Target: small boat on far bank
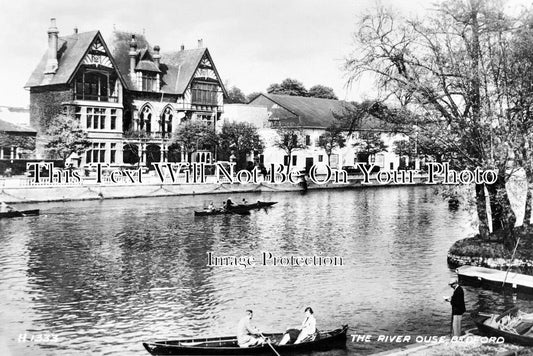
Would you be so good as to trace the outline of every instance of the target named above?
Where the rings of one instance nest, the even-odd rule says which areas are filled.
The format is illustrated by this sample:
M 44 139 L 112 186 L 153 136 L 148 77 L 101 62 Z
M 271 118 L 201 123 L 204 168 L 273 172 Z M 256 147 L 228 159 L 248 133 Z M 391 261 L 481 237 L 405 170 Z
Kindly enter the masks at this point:
M 270 340 L 270 343 L 251 347 L 238 347 L 236 336 L 205 338 L 196 338 L 142 343 L 148 352 L 153 355 L 274 355 L 273 349 L 281 355 L 289 355 L 297 353 L 315 351 L 324 351 L 346 347 L 348 325 L 341 326 L 341 328 L 329 331 L 319 332 L 314 340 L 297 344 L 277 345 L 283 336 L 283 333 L 262 334 Z
M 38 216 L 41 210 L 37 209 L 33 209 L 35 210 L 27 210 L 21 211 L 15 210 L 7 212 L 0 212 L 0 219 L 3 218 L 12 218 L 19 217 L 34 216 Z
M 521 311 L 516 307 L 515 307 L 499 315 L 494 314 L 490 315 L 478 313 L 472 313 L 472 317 L 481 334 L 490 336 L 503 337 L 505 341 L 525 346 L 533 346 L 533 314 L 528 314 Z

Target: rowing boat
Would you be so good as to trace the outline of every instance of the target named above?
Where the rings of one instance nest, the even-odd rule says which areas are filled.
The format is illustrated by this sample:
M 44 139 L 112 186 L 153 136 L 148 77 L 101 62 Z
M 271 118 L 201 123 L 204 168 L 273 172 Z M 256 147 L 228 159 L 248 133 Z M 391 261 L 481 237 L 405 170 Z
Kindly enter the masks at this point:
M 35 216 L 39 215 L 40 210 L 38 209 L 33 209 L 35 210 L 30 210 L 20 211 L 16 210 L 7 212 L 0 212 L 0 218 L 9 218 L 20 217 L 31 216 Z
M 319 332 L 313 341 L 304 342 L 296 344 L 277 345 L 283 336 L 283 333 L 262 334 L 270 340 L 270 344 L 266 344 L 252 347 L 242 348 L 238 346 L 236 336 L 205 338 L 198 338 L 151 342 L 143 343 L 143 345 L 148 352 L 153 355 L 273 355 L 273 348 L 281 355 L 288 355 L 296 353 L 315 351 L 325 351 L 338 348 L 345 348 L 346 344 L 348 325 L 345 325 L 341 328 L 324 332 Z
M 498 315 L 490 315 L 478 313 L 472 313 L 473 319 L 480 333 L 491 336 L 503 337 L 506 343 L 507 342 L 528 346 L 533 346 L 533 314 L 527 314 L 522 312 L 516 307 Z

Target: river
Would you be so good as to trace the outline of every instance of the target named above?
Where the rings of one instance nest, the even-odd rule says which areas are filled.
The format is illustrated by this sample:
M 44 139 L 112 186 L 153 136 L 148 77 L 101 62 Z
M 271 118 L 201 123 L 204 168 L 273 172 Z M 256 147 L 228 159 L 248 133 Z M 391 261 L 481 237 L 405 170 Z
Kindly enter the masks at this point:
M 279 203 L 267 211 L 255 211 L 249 216 L 238 215 L 194 217 L 192 213 L 211 201 L 219 204 L 227 195 L 208 195 L 38 204 L 42 216 L 0 220 L 0 354 L 5 355 L 149 355 L 142 347 L 141 341 L 192 336 L 232 335 L 245 309 L 254 309 L 254 324 L 264 331 L 281 331 L 301 323 L 305 306 L 314 308 L 318 328 L 324 330 L 350 324 L 349 334 L 372 335 L 374 342 L 347 342 L 347 349 L 319 355 L 345 355 L 368 354 L 402 345 L 375 341 L 378 335 L 445 335 L 449 332 L 450 307 L 442 298 L 452 293 L 447 283 L 453 273 L 446 264 L 446 252 L 453 242 L 474 233 L 471 214 L 464 210 L 450 211 L 446 203 L 429 187 L 385 187 L 353 190 L 332 190 L 312 191 L 307 194 L 278 192 L 233 196 L 234 200 L 271 200 Z M 254 256 L 257 261 L 264 251 L 276 256 L 337 256 L 342 258 L 342 266 L 264 266 L 259 263 L 251 266 L 207 266 L 207 252 L 215 256 Z M 501 310 L 515 302 L 513 297 L 465 286 L 467 310 Z M 530 301 L 518 299 L 518 305 L 529 307 Z M 465 316 L 466 327 L 472 327 L 472 320 Z

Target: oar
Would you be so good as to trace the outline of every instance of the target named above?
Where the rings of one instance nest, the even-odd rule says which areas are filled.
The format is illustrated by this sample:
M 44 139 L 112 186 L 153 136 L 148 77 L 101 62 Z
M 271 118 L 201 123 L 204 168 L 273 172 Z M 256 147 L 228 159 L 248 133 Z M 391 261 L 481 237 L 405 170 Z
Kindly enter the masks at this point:
M 262 333 L 259 333 L 259 335 L 261 335 L 267 342 L 267 343 L 275 354 L 278 356 L 281 356 L 275 349 L 271 343 L 270 343 L 269 339 L 265 337 Z

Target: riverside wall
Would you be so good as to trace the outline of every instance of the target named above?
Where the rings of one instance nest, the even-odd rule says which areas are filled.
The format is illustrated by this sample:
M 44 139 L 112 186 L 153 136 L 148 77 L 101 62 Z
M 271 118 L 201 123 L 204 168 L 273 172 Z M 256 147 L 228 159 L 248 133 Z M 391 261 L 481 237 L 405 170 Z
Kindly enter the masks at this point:
M 154 182 L 123 184 L 95 184 L 49 185 L 31 185 L 23 186 L 6 181 L 0 187 L 0 201 L 10 204 L 43 202 L 62 201 L 108 199 L 150 197 L 172 196 L 206 194 L 221 194 L 242 193 L 304 191 L 300 185 L 288 183 L 275 184 L 265 183 L 254 184 L 224 183 L 182 184 L 158 183 Z M 351 180 L 347 183 L 338 184 L 330 183 L 322 184 L 308 183 L 308 190 L 331 189 L 355 189 L 384 186 L 393 187 L 400 185 L 378 184 L 375 180 L 363 185 L 360 180 Z M 425 185 L 421 179 L 414 183 L 405 185 Z

